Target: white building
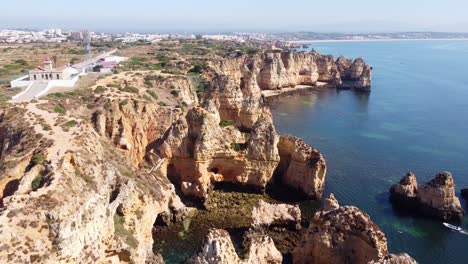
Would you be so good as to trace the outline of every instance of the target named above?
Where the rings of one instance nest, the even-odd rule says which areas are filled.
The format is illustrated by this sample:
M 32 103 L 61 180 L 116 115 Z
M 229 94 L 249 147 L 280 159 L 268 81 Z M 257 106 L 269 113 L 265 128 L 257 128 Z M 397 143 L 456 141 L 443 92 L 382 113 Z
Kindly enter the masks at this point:
M 73 75 L 78 75 L 79 71 L 73 68 L 68 66 L 64 66 L 59 68 L 54 68 L 52 62 L 47 55 L 44 60 L 44 66 L 42 67 L 39 66 L 35 69 L 29 72 L 29 81 L 60 80 L 69 80 L 73 78 Z

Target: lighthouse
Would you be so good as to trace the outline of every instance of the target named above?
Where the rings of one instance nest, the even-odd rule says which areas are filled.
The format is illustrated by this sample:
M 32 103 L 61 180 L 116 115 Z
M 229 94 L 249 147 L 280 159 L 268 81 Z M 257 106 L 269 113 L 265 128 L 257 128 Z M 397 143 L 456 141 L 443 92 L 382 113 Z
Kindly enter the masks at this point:
M 50 56 L 45 56 L 44 61 L 44 70 L 50 72 L 54 71 L 53 70 L 53 64 L 49 57 Z

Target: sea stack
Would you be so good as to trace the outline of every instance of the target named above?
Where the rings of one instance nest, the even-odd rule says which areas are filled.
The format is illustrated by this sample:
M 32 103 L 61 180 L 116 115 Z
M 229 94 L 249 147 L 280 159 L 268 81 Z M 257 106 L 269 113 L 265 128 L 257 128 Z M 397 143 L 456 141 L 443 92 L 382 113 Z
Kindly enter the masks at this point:
M 437 174 L 434 179 L 430 181 L 420 188 L 418 188 L 416 177 L 413 173 L 409 173 L 397 184 L 392 186 L 390 190 L 390 198 L 393 203 L 404 208 L 412 210 L 417 210 L 419 213 L 445 221 L 454 220 L 460 221 L 463 217 L 464 213 L 459 200 L 455 193 L 455 186 L 452 174 L 448 172 L 442 172 Z
M 298 247 L 292 253 L 293 263 L 298 264 L 314 263 L 318 264 L 359 263 L 415 263 L 417 262 L 406 254 L 400 255 L 391 255 L 388 251 L 387 240 L 384 233 L 380 229 L 371 219 L 369 215 L 357 208 L 352 206 L 339 206 L 338 202 L 332 194 L 325 201 L 324 209 L 315 214 L 307 231 Z

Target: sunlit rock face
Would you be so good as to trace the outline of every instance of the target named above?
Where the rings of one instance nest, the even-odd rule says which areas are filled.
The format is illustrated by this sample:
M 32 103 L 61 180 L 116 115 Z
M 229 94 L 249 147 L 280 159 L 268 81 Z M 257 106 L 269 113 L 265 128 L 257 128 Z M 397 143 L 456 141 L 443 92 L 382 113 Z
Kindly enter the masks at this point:
M 435 176 L 435 178 L 419 188 L 414 174 L 408 173 L 399 183 L 392 186 L 390 190 L 390 198 L 396 205 L 410 209 L 413 209 L 421 214 L 440 219 L 445 221 L 450 220 L 456 220 L 460 221 L 463 218 L 464 212 L 455 191 L 455 186 L 452 174 L 448 172 L 441 172 Z
M 292 253 L 293 263 L 305 264 L 308 263 L 326 264 L 353 263 L 415 263 L 417 262 L 406 254 L 400 255 L 390 255 L 388 251 L 387 240 L 384 233 L 380 229 L 370 218 L 366 213 L 355 207 L 351 206 L 339 206 L 338 202 L 332 194 L 325 200 L 324 209 L 316 213 L 312 220 L 307 232 L 303 237 L 301 242 Z

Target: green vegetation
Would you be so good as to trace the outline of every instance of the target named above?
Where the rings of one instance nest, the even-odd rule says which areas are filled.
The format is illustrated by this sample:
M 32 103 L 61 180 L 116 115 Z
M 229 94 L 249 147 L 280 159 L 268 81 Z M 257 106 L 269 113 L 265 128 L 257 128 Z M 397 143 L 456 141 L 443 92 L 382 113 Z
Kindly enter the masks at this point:
M 128 104 L 128 100 L 126 99 L 122 101 L 118 104 L 121 106 L 121 107 L 127 104 Z
M 53 110 L 56 114 L 57 113 L 61 115 L 64 115 L 66 113 L 66 109 L 62 106 L 64 105 L 58 104 L 60 105 L 56 105 Z
M 231 143 L 231 148 L 236 151 L 238 151 L 236 152 L 242 151 L 247 149 L 247 143 Z
M 139 93 L 139 89 L 135 87 L 130 86 L 126 86 L 128 87 L 121 88 L 118 90 L 130 93 Z
M 156 100 L 158 100 L 158 96 L 157 96 L 156 92 L 155 92 L 151 90 L 147 90 L 147 92 L 150 96 Z
M 175 96 L 173 97 L 178 97 L 179 95 L 179 91 L 175 90 L 173 90 L 169 93 L 171 93 L 171 95 Z
M 195 66 L 188 72 L 196 73 L 200 74 L 201 73 L 207 68 L 207 64 L 204 62 L 201 63 L 193 65 Z
M 223 120 L 218 124 L 222 127 L 234 126 L 234 122 L 231 120 Z
M 146 86 L 151 87 L 154 85 L 154 81 L 160 81 L 164 79 L 162 76 L 156 75 L 148 75 L 144 77 L 144 82 Z
M 34 155 L 33 156 L 31 160 L 31 162 L 33 165 L 37 165 L 42 163 L 43 161 L 44 163 L 45 158 L 46 158 L 44 154 L 42 153 L 38 153 Z
M 44 179 L 43 176 L 40 175 L 33 179 L 33 181 L 31 183 L 32 190 L 34 191 L 38 189 L 41 185 L 42 184 Z
M 122 216 L 118 215 L 118 213 L 117 213 L 115 214 L 114 215 L 114 229 L 115 235 L 121 238 L 126 244 L 132 248 L 136 248 L 138 246 L 138 242 L 131 232 L 124 228 L 124 220 Z
M 70 120 L 68 121 L 67 122 L 63 124 L 63 126 L 68 127 L 74 127 L 79 124 L 78 123 L 76 120 Z
M 188 77 L 188 78 L 191 82 L 194 87 L 195 87 L 198 99 L 200 100 L 203 96 L 208 86 L 208 82 L 202 78 L 199 74 L 190 74 L 186 76 Z
M 102 93 L 106 91 L 106 88 L 102 86 L 97 86 L 94 91 L 96 93 Z

